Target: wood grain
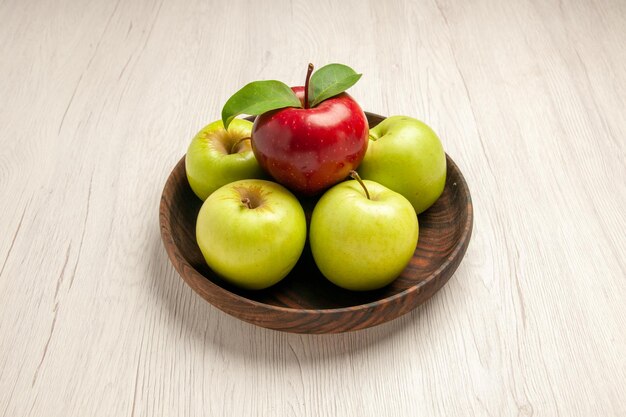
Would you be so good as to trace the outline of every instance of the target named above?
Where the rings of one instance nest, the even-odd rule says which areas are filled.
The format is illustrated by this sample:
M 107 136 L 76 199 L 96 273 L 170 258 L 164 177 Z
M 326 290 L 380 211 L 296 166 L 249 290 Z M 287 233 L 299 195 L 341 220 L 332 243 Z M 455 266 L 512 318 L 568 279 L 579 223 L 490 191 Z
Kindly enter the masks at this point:
M 626 233 L 626 118 L 626 2 L 620 0 L 328 1 L 278 0 L 261 5 L 251 1 L 146 0 L 105 2 L 0 0 L 0 201 L 0 416 L 233 416 L 412 416 L 626 416 Z M 472 192 L 474 230 L 464 260 L 448 283 L 428 302 L 394 321 L 354 332 L 330 335 L 301 335 L 268 330 L 225 315 L 190 289 L 172 266 L 160 238 L 158 210 L 165 181 L 197 130 L 219 117 L 221 106 L 234 91 L 252 80 L 277 79 L 292 85 L 302 84 L 307 64 L 346 63 L 364 75 L 349 91 L 365 110 L 384 115 L 405 114 L 424 120 L 440 135 L 447 153 L 457 163 Z

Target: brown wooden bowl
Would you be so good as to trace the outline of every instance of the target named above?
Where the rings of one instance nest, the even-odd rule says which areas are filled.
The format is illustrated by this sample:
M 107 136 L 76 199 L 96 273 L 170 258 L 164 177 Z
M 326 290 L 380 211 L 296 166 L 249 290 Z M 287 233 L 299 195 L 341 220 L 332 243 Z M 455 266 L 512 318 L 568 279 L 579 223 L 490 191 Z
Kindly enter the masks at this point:
M 457 166 L 447 154 L 447 180 L 443 193 L 433 206 L 418 216 L 420 229 L 418 244 L 411 262 L 396 280 L 382 289 L 366 292 L 354 292 L 342 289 L 327 281 L 317 268 L 307 244 L 298 263 L 285 279 L 268 289 L 257 291 L 239 289 L 221 280 L 206 264 L 196 242 L 195 233 L 196 217 L 202 203 L 191 190 L 186 177 L 184 157 L 177 164 L 165 184 L 160 205 L 160 227 L 162 239 L 171 262 L 188 285 L 207 301 L 228 314 L 250 323 L 267 328 L 296 333 L 338 333 L 371 327 L 396 318 L 410 311 L 433 296 L 450 278 L 463 258 L 469 243 L 473 226 L 473 210 L 469 188 Z M 371 128 L 385 117 L 366 112 Z M 313 204 L 309 200 L 304 206 L 309 212 Z

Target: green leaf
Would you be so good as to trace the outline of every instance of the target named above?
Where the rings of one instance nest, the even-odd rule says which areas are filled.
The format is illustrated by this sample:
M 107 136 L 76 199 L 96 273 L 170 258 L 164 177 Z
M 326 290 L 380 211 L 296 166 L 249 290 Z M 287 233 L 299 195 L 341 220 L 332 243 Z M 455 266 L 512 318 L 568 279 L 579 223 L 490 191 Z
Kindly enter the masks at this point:
M 329 64 L 315 71 L 311 77 L 309 87 L 309 98 L 311 107 L 316 105 L 327 99 L 345 91 L 359 80 L 362 74 L 358 74 L 351 68 L 342 64 Z
M 225 128 L 228 129 L 228 126 L 233 119 L 240 114 L 255 115 L 259 115 L 268 111 L 286 107 L 301 107 L 300 101 L 290 87 L 280 81 L 272 80 L 250 82 L 230 97 L 223 107 L 222 112 L 222 120 Z

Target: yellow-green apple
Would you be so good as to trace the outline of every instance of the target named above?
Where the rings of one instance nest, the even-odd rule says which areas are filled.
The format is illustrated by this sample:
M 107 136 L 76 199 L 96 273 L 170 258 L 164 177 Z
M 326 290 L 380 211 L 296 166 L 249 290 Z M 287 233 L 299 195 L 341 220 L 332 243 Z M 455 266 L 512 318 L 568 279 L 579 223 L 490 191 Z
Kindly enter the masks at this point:
M 213 192 L 223 185 L 240 179 L 263 178 L 267 176 L 257 162 L 252 151 L 250 142 L 252 122 L 242 119 L 237 119 L 232 122 L 226 131 L 221 120 L 214 121 L 200 130 L 191 141 L 185 157 L 186 174 L 191 188 L 200 199 L 205 200 Z
M 385 119 L 370 129 L 369 134 L 370 139 L 367 152 L 358 170 L 362 178 L 375 181 L 401 194 L 411 202 L 418 215 L 430 207 L 442 194 L 446 180 L 446 155 L 440 139 L 432 129 L 420 120 L 407 116 L 395 115 Z
M 303 250 L 306 240 L 306 223 L 304 211 L 298 200 L 291 192 L 281 185 L 272 181 L 257 179 L 245 179 L 228 183 L 214 191 L 203 203 L 197 217 L 196 230 L 197 243 L 208 266 L 220 277 L 238 287 L 255 290 L 269 287 L 280 281 L 293 269 Z
M 348 180 L 335 185 L 323 194 L 313 210 L 310 224 L 309 241 L 313 257 L 318 268 L 325 277 L 338 286 L 350 290 L 360 291 L 377 289 L 386 286 L 396 279 L 408 264 L 417 246 L 419 230 L 417 215 L 410 202 L 400 194 L 374 181 L 362 180 L 355 175 L 356 180 Z

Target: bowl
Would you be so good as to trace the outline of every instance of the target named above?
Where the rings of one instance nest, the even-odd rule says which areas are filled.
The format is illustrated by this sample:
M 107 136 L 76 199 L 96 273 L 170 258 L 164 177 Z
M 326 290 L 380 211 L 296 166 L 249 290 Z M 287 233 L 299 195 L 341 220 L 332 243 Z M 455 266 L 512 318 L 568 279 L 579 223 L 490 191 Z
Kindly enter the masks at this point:
M 473 209 L 469 188 L 460 170 L 447 154 L 447 178 L 443 193 L 433 206 L 418 216 L 420 230 L 418 244 L 411 260 L 399 277 L 386 287 L 374 291 L 356 292 L 342 289 L 327 281 L 316 266 L 307 243 L 298 262 L 286 278 L 270 288 L 255 291 L 240 289 L 221 280 L 206 264 L 196 242 L 195 233 L 196 217 L 203 202 L 191 191 L 186 176 L 184 155 L 178 162 L 167 179 L 162 194 L 159 213 L 161 237 L 170 260 L 182 279 L 204 299 L 220 310 L 243 321 L 266 328 L 284 332 L 318 334 L 348 332 L 379 325 L 404 315 L 429 299 L 446 284 L 459 265 L 466 252 L 473 228 Z M 381 122 L 386 117 L 365 111 L 370 128 Z

